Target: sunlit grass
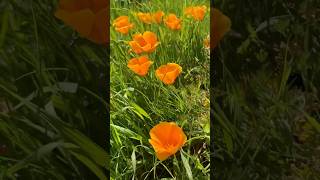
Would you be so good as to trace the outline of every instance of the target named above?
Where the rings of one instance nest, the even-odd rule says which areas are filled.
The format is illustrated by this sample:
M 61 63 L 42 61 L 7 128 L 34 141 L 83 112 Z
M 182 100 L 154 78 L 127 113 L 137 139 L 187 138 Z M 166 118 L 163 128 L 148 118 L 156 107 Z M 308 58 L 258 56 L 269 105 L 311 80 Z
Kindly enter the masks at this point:
M 202 0 L 196 2 L 180 1 L 155 1 L 136 3 L 130 3 L 123 1 L 111 1 L 111 24 L 114 19 L 121 15 L 128 15 L 131 22 L 135 23 L 135 28 L 131 30 L 127 36 L 119 34 L 110 26 L 111 38 L 111 144 L 111 153 L 112 159 L 111 164 L 114 168 L 110 171 L 114 179 L 129 179 L 133 178 L 140 179 L 159 179 L 163 178 L 186 179 L 193 177 L 195 179 L 209 179 L 210 164 L 209 159 L 209 60 L 208 52 L 204 49 L 203 40 L 209 35 L 209 12 L 206 13 L 205 19 L 201 22 L 197 22 L 184 16 L 183 11 L 185 7 L 193 5 L 205 5 L 209 8 L 209 1 Z M 174 121 L 182 127 L 187 136 L 188 140 L 184 147 L 173 156 L 162 162 L 156 159 L 154 150 L 148 141 L 150 129 L 161 121 Z M 138 56 L 133 53 L 128 53 L 130 46 L 126 43 L 131 40 L 134 33 L 142 33 L 148 30 L 157 34 L 160 44 L 155 51 L 148 56 L 154 62 L 145 77 L 141 77 L 133 73 L 127 66 L 127 62 L 132 58 Z M 167 28 L 164 23 L 147 25 L 142 23 L 134 14 L 138 12 L 155 12 L 161 9 L 166 14 L 173 13 L 183 20 L 181 30 L 174 31 Z M 165 85 L 155 76 L 155 70 L 166 63 L 178 63 L 182 68 L 182 73 L 173 85 Z

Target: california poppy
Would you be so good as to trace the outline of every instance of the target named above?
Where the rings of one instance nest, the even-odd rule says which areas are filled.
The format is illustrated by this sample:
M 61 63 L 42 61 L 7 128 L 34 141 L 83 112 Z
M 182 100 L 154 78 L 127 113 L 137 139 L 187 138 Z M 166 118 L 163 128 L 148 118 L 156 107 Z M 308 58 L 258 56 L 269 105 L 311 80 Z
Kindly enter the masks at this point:
M 156 71 L 156 76 L 165 84 L 169 85 L 174 83 L 177 77 L 181 74 L 182 70 L 182 67 L 179 65 L 175 63 L 168 63 L 168 64 L 160 66 Z
M 187 138 L 182 129 L 176 123 L 172 122 L 160 122 L 160 123 L 153 127 L 149 132 L 151 139 L 149 139 L 149 142 L 152 146 L 156 153 L 157 158 L 162 161 L 165 160 L 172 155 L 173 155 L 186 143 L 187 139 Z
M 147 24 L 151 24 L 153 21 L 153 19 L 151 13 L 144 13 L 140 12 L 138 13 L 137 14 L 137 15 L 140 21 L 141 21 Z
M 129 22 L 129 17 L 127 16 L 120 16 L 113 21 L 113 25 L 115 28 L 115 30 L 123 34 L 128 34 L 129 30 L 133 28 L 134 26 L 134 24 Z
M 202 21 L 205 15 L 206 11 L 206 6 L 191 6 L 193 7 L 189 7 L 185 9 L 185 14 L 189 16 L 192 16 L 195 20 Z
M 164 12 L 162 11 L 157 11 L 157 12 L 152 14 L 150 13 L 143 13 L 141 12 L 137 13 L 137 15 L 140 21 L 141 21 L 147 24 L 150 24 L 154 22 L 159 24 L 160 23 L 161 23 L 163 15 L 164 17 Z
M 181 29 L 181 20 L 178 18 L 177 18 L 175 14 L 169 14 L 165 19 L 164 21 L 167 27 L 173 30 L 177 30 Z
M 159 24 L 160 22 L 161 24 L 162 18 L 164 16 L 164 12 L 162 11 L 157 11 L 157 12 L 153 14 L 153 20 L 157 23 Z
M 86 38 L 96 43 L 102 44 L 107 43 L 108 38 L 107 35 L 107 13 L 108 5 L 107 1 L 103 0 L 60 0 L 58 8 L 56 12 L 55 11 L 55 16 L 63 21 L 77 31 L 81 36 Z
M 130 41 L 129 44 L 134 52 L 137 54 L 140 54 L 144 52 L 149 53 L 153 52 L 155 50 L 159 43 L 157 40 L 157 37 L 155 33 L 148 31 L 147 31 L 142 34 L 140 33 L 133 35 L 133 41 Z
M 147 56 L 143 56 L 136 58 L 131 58 L 133 59 L 129 60 L 128 65 L 127 65 L 132 71 L 141 76 L 145 76 L 148 72 L 149 68 L 153 62 L 149 60 Z
M 212 42 L 213 47 L 211 48 L 215 48 L 219 42 L 223 37 L 230 29 L 231 27 L 231 23 L 230 19 L 226 16 L 220 11 L 219 10 L 214 8 L 212 14 L 212 21 L 211 26 L 213 35 Z

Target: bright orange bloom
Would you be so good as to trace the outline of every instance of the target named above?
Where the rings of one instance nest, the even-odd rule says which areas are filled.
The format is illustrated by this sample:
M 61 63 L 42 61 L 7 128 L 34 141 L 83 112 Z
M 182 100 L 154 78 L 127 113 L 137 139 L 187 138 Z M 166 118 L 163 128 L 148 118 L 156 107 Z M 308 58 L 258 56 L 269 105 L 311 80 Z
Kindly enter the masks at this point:
M 60 19 L 66 24 L 70 26 L 78 32 L 81 36 L 86 38 L 96 43 L 102 44 L 107 43 L 108 38 L 107 35 L 107 13 L 108 5 L 107 1 L 103 0 L 60 0 L 58 8 L 56 12 L 55 11 L 55 16 Z
M 164 12 L 162 11 L 157 11 L 157 12 L 153 14 L 153 20 L 157 23 L 159 24 L 160 22 L 161 24 L 162 18 L 164 16 Z
M 149 53 L 153 52 L 155 50 L 159 43 L 157 40 L 157 36 L 153 32 L 147 31 L 142 34 L 135 34 L 133 37 L 133 41 L 130 41 L 129 44 L 134 52 L 137 54 L 140 54 L 144 52 Z
M 115 30 L 123 34 L 128 34 L 129 30 L 133 28 L 134 26 L 134 24 L 129 22 L 129 17 L 127 16 L 120 16 L 113 21 L 113 25 L 115 28 Z
M 164 21 L 167 26 L 168 27 L 173 30 L 177 30 L 181 29 L 181 20 L 178 18 L 177 18 L 175 14 L 169 14 L 165 19 Z
M 145 76 L 148 72 L 149 68 L 153 62 L 149 60 L 147 56 L 143 56 L 136 58 L 131 58 L 133 59 L 129 60 L 128 65 L 127 65 L 132 71 L 141 76 Z
M 182 70 L 182 67 L 179 65 L 175 63 L 168 63 L 168 64 L 160 66 L 156 71 L 156 76 L 165 84 L 169 85 L 174 83 L 177 77 L 181 74 Z
M 230 19 L 226 16 L 220 11 L 219 10 L 214 8 L 212 13 L 212 17 L 213 21 L 212 21 L 211 25 L 213 36 L 213 41 L 212 43 L 213 47 L 211 48 L 215 48 L 219 42 L 223 37 L 230 29 L 231 27 L 231 23 Z
M 137 15 L 140 21 L 141 21 L 147 24 L 151 24 L 153 20 L 151 13 L 144 13 L 141 12 L 137 13 Z
M 151 138 L 149 141 L 156 153 L 157 158 L 162 161 L 165 160 L 172 155 L 173 155 L 186 143 L 187 139 L 187 138 L 182 129 L 176 123 L 172 122 L 160 122 L 160 123 L 152 128 L 149 133 Z
M 189 15 L 187 16 L 192 16 L 195 20 L 202 21 L 205 15 L 207 7 L 206 9 L 206 6 L 192 6 L 194 7 L 189 7 L 185 9 L 185 14 Z

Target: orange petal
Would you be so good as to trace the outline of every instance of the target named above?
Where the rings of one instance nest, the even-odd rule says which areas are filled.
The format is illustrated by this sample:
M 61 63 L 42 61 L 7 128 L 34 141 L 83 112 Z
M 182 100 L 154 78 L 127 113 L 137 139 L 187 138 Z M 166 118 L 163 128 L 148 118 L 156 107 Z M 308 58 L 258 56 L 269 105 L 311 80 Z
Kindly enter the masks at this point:
M 71 13 L 68 12 L 63 10 L 58 10 L 55 14 L 56 17 L 64 21 L 65 23 L 73 28 L 83 36 L 88 36 L 91 32 L 95 17 L 95 16 L 92 11 L 91 11 L 87 9 L 86 10 L 82 10 L 77 12 Z
M 183 131 L 176 123 L 172 122 L 162 122 L 150 129 L 150 135 L 151 139 L 149 139 L 149 142 L 155 150 L 157 158 L 160 160 L 164 160 L 166 159 L 177 152 L 185 143 L 187 139 L 187 138 Z
M 211 48 L 215 48 L 224 35 L 230 30 L 231 26 L 231 20 L 220 11 L 219 10 L 214 8 L 212 16 L 213 16 L 211 25 L 213 29 L 213 37 L 212 41 L 213 47 Z
M 59 3 L 59 9 L 61 10 L 65 10 L 71 13 L 72 12 L 78 11 L 84 9 L 90 9 L 91 5 L 91 4 L 90 0 L 60 0 Z
M 129 44 L 134 52 L 138 54 L 142 53 L 143 51 L 139 44 L 135 41 L 130 41 Z
M 108 1 L 104 0 L 91 0 L 93 5 L 92 9 L 96 12 L 97 12 L 103 9 L 107 9 L 108 7 L 107 8 L 108 4 Z
M 157 12 L 153 14 L 154 21 L 157 23 L 161 23 L 162 17 L 164 16 L 164 12 L 162 11 L 157 11 Z
M 151 46 L 154 46 L 157 42 L 157 35 L 156 37 L 155 33 L 148 31 L 146 31 L 145 33 L 144 31 L 143 38 L 147 43 L 151 44 Z
M 107 41 L 107 29 L 108 31 L 107 24 L 107 13 L 108 13 L 107 9 L 103 9 L 97 13 L 95 18 L 95 22 L 92 29 L 90 36 L 87 38 L 95 42 L 100 44 L 108 42 Z

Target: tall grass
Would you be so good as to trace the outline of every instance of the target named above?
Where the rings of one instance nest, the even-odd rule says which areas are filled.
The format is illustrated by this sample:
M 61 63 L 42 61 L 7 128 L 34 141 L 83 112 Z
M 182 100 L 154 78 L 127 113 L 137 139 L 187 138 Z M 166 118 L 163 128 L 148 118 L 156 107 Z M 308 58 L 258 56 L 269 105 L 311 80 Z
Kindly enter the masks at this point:
M 208 11 L 203 22 L 196 22 L 183 16 L 183 11 L 185 7 L 193 5 L 205 5 L 209 8 L 209 1 L 201 0 L 192 2 L 188 1 L 113 1 L 111 3 L 111 22 L 119 16 L 124 15 L 129 16 L 131 22 L 135 22 L 135 27 L 128 36 L 121 35 L 110 26 L 111 42 L 111 57 L 110 61 L 111 93 L 110 99 L 111 111 L 111 167 L 111 177 L 115 179 L 159 179 L 163 178 L 176 179 L 209 179 L 210 164 L 209 159 L 209 147 L 210 143 L 209 128 L 209 56 L 203 45 L 203 41 L 209 34 L 209 14 Z M 188 138 L 186 145 L 172 157 L 162 162 L 157 159 L 151 145 L 148 141 L 150 129 L 161 121 L 173 121 L 178 123 L 184 130 Z M 137 55 L 127 52 L 131 49 L 127 43 L 135 33 L 142 33 L 148 30 L 156 33 L 160 43 L 155 52 L 148 56 L 154 62 L 145 78 L 135 75 L 127 66 L 126 62 Z M 167 28 L 163 23 L 147 25 L 138 20 L 134 13 L 141 12 L 155 12 L 161 9 L 165 14 L 172 13 L 183 19 L 182 29 L 178 31 L 173 31 Z M 183 72 L 174 84 L 169 86 L 163 84 L 155 75 L 156 67 L 171 62 L 176 63 L 183 67 Z
M 104 47 L 94 45 L 88 41 L 80 38 L 71 28 L 65 26 L 53 16 L 58 1 L 51 1 L 29 0 L 25 1 L 17 0 L 9 1 L 5 0 L 0 2 L 0 96 L 1 102 L 0 123 L 0 145 L 4 149 L 0 155 L 0 179 L 96 179 L 107 179 L 105 172 L 107 168 L 108 156 L 104 148 L 106 144 L 106 126 L 102 126 L 106 117 L 106 102 L 104 86 L 105 69 L 107 64 L 105 60 L 107 56 Z
M 316 25 L 320 18 L 318 5 L 316 1 L 309 0 L 301 1 L 245 1 L 226 0 L 222 1 L 215 1 L 215 6 L 223 11 L 232 21 L 232 31 L 227 35 L 215 54 L 216 58 L 222 62 L 223 68 L 213 92 L 216 101 L 214 105 L 214 129 L 213 133 L 215 146 L 214 155 L 214 168 L 215 177 L 221 179 L 237 179 L 241 180 L 254 179 L 319 179 L 319 160 L 320 124 L 319 89 L 320 85 L 319 76 L 320 51 L 319 40 L 319 26 Z

